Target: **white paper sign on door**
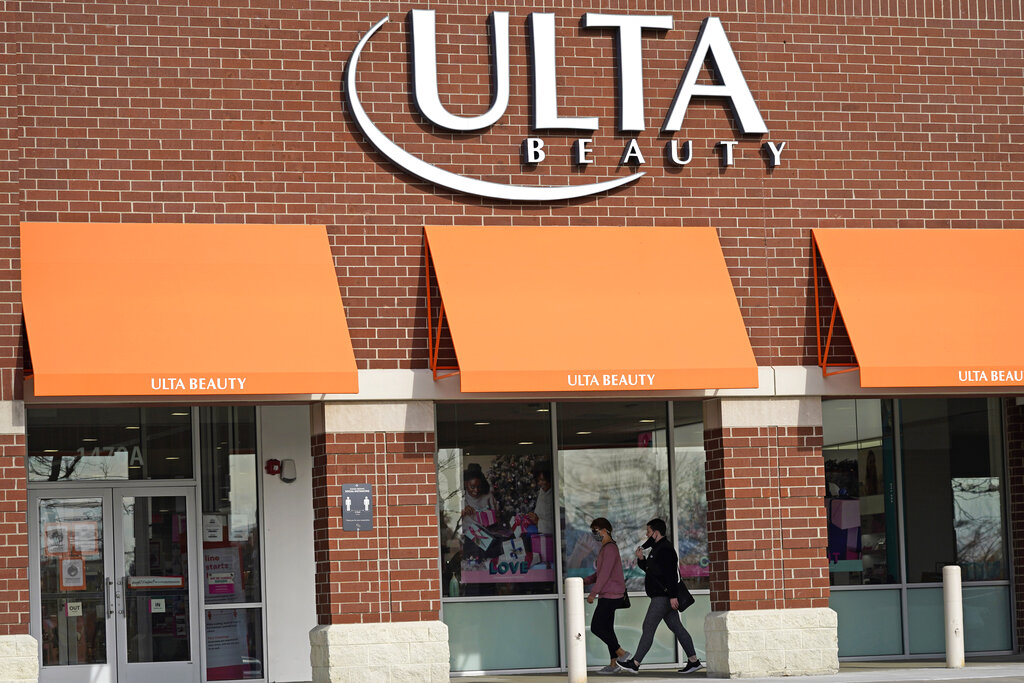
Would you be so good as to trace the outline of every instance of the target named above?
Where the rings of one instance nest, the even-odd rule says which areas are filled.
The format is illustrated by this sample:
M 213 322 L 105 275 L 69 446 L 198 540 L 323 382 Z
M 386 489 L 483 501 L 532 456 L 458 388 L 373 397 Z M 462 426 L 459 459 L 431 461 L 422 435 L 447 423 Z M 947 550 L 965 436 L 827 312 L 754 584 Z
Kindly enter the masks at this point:
M 214 515 L 203 515 L 203 538 L 204 542 L 223 542 L 223 536 L 224 518 L 220 515 L 212 514 Z

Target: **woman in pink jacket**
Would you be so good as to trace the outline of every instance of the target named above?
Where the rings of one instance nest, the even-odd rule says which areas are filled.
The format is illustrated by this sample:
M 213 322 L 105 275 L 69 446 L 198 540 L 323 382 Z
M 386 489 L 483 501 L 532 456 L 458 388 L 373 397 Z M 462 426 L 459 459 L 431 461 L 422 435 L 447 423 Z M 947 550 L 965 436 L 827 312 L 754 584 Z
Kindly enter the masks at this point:
M 595 538 L 602 544 L 596 562 L 596 573 L 584 579 L 584 583 L 591 586 L 587 601 L 592 604 L 597 597 L 598 601 L 591 623 L 591 631 L 607 645 L 611 660 L 610 664 L 597 672 L 603 674 L 613 674 L 617 672 L 616 659 L 627 659 L 631 654 L 624 651 L 619 645 L 614 628 L 615 611 L 622 606 L 626 593 L 625 583 L 620 554 L 616 543 L 612 538 L 612 525 L 606 518 L 598 518 L 593 520 L 590 526 Z

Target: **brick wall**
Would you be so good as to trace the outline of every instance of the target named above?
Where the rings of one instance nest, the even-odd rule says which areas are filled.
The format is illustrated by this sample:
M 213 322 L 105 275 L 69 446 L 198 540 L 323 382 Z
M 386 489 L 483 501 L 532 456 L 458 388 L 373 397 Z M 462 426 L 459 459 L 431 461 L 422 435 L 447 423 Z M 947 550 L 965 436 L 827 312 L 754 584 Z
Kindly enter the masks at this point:
M 19 241 L 21 157 L 22 152 L 18 119 L 21 113 L 19 98 L 19 77 L 21 70 L 18 36 L 22 28 L 17 3 L 0 1 L 2 16 L 0 23 L 7 38 L 0 47 L 0 117 L 4 121 L 0 136 L 0 204 L 3 208 L 0 220 L 0 400 L 21 399 L 22 365 Z M 0 635 L 27 634 L 29 626 L 28 545 L 26 480 L 25 467 L 26 442 L 24 435 L 0 435 L 0 572 Z
M 713 428 L 705 432 L 710 571 L 711 610 L 776 609 L 828 606 L 829 586 L 826 527 L 824 507 L 824 464 L 822 456 L 822 430 L 818 427 Z
M 313 488 L 317 615 L 320 624 L 438 620 L 440 605 L 438 526 L 436 507 L 436 469 L 434 463 L 434 439 L 431 433 L 324 434 L 313 438 Z M 374 500 L 374 528 L 370 531 L 342 531 L 341 498 L 342 484 L 372 484 Z
M 24 6 L 20 80 L 20 207 L 23 220 L 326 223 L 329 229 L 359 365 L 363 368 L 427 367 L 422 224 L 714 225 L 719 232 L 757 360 L 764 364 L 812 364 L 815 360 L 809 229 L 815 227 L 1012 227 L 1024 219 L 1024 196 L 1014 191 L 1024 175 L 1014 137 L 1020 134 L 1024 104 L 1024 25 L 1019 4 L 993 2 L 816 0 L 799 4 L 770 0 L 690 4 L 647 2 L 538 0 L 511 8 L 511 102 L 504 118 L 480 135 L 438 132 L 416 115 L 409 94 L 407 3 L 362 1 L 226 3 L 207 0 L 122 3 L 35 2 Z M 359 86 L 368 114 L 394 141 L 428 161 L 455 172 L 502 182 L 556 184 L 590 181 L 631 172 L 616 165 L 629 137 L 617 131 L 615 40 L 611 30 L 582 30 L 578 24 L 583 11 L 672 14 L 672 31 L 644 33 L 646 130 L 636 136 L 647 161 L 643 179 L 609 195 L 586 200 L 523 206 L 442 192 L 398 170 L 363 141 L 343 103 L 342 71 L 358 39 L 380 18 L 391 17 L 362 54 Z M 672 167 L 663 156 L 668 137 L 659 132 L 703 18 L 713 13 L 721 19 L 770 132 L 763 137 L 738 134 L 722 102 L 696 100 L 673 141 L 693 140 L 694 160 L 686 167 Z M 449 1 L 436 1 L 441 98 L 454 114 L 480 113 L 488 106 L 490 77 L 484 7 Z M 543 134 L 549 159 L 532 169 L 520 166 L 517 149 L 529 131 L 528 12 L 556 12 L 560 114 L 599 116 L 601 128 L 593 134 Z M 570 144 L 578 137 L 592 137 L 596 163 L 582 170 L 569 163 Z M 782 165 L 769 172 L 761 144 L 786 141 Z M 715 143 L 737 139 L 735 166 L 722 169 Z
M 29 601 L 28 562 L 28 539 L 25 467 L 26 442 L 23 435 L 0 435 L 0 635 L 27 634 L 29 629 Z
M 1021 541 L 1024 536 L 1024 406 L 1017 406 L 1013 398 L 1006 400 L 1006 422 L 1008 489 L 1010 500 L 1010 509 L 1009 530 L 1012 540 L 1012 555 L 1010 559 L 1013 567 L 1015 586 L 1024 586 L 1024 545 Z M 1018 589 L 1015 596 L 1014 615 L 1017 633 L 1024 633 L 1024 597 Z

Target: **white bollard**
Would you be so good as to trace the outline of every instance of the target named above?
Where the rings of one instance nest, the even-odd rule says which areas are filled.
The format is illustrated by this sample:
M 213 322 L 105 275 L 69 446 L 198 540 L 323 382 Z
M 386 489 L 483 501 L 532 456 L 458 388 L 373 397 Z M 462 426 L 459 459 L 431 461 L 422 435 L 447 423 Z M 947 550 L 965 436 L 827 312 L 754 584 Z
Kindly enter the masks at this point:
M 587 679 L 586 635 L 585 626 L 583 579 L 579 577 L 566 578 L 564 583 L 565 597 L 565 636 L 569 683 L 586 683 Z
M 961 568 L 956 565 L 943 566 L 943 595 L 945 622 L 946 663 L 948 668 L 961 668 L 965 667 L 961 579 Z

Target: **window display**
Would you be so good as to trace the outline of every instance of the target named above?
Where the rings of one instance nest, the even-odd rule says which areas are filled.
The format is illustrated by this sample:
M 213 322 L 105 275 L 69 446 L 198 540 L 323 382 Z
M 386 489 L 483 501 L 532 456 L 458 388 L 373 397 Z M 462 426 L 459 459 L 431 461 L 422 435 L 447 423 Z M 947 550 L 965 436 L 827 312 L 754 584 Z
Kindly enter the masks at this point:
M 876 399 L 843 399 L 823 402 L 823 448 L 826 492 L 825 507 L 828 535 L 828 557 L 832 585 L 885 584 L 899 582 L 898 546 L 888 541 L 896 537 L 896 487 L 890 402 Z
M 446 597 L 554 593 L 555 568 L 554 545 L 554 492 L 550 453 L 549 405 L 545 404 L 479 404 L 438 405 L 438 480 L 441 505 L 443 592 Z

